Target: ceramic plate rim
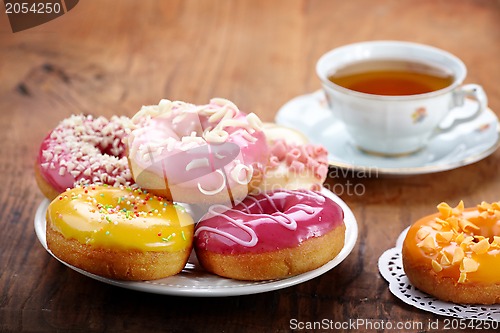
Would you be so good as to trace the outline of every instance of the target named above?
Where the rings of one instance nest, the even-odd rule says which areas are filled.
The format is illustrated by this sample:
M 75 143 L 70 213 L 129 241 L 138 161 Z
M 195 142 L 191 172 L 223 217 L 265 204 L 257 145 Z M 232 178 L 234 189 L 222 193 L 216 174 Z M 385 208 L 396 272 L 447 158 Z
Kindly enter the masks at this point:
M 494 112 L 488 107 L 484 112 L 491 112 L 497 119 L 497 141 L 487 149 L 476 154 L 468 156 L 462 160 L 452 163 L 435 166 L 431 165 L 416 167 L 397 167 L 393 168 L 381 167 L 377 167 L 377 174 L 382 175 L 394 176 L 417 175 L 441 172 L 472 164 L 481 160 L 490 155 L 500 147 L 500 121 Z M 355 172 L 365 172 L 367 167 L 354 164 L 328 159 L 329 166 L 351 170 Z M 316 95 L 323 94 L 323 91 L 320 89 L 313 92 L 296 96 L 288 101 L 279 108 L 275 120 L 279 124 L 280 122 L 278 118 L 282 111 L 298 100 Z
M 35 232 L 39 241 L 46 251 L 63 264 L 80 273 L 86 276 L 105 283 L 127 289 L 157 294 L 190 297 L 214 297 L 237 296 L 261 293 L 280 289 L 292 286 L 310 280 L 323 274 L 334 268 L 347 258 L 352 251 L 356 243 L 358 235 L 358 226 L 354 214 L 344 201 L 324 187 L 321 192 L 330 198 L 340 206 L 344 211 L 344 220 L 346 227 L 346 234 L 344 247 L 336 257 L 324 265 L 314 270 L 295 276 L 279 280 L 274 280 L 258 282 L 250 282 L 242 281 L 242 286 L 219 286 L 211 288 L 191 286 L 171 286 L 159 284 L 155 284 L 155 281 L 144 281 L 136 282 L 122 281 L 105 278 L 82 270 L 70 265 L 59 259 L 47 248 L 45 230 L 46 225 L 45 214 L 47 208 L 50 202 L 46 199 L 41 202 L 36 211 L 34 221 Z M 223 281 L 227 279 L 214 276 L 214 279 L 219 279 Z

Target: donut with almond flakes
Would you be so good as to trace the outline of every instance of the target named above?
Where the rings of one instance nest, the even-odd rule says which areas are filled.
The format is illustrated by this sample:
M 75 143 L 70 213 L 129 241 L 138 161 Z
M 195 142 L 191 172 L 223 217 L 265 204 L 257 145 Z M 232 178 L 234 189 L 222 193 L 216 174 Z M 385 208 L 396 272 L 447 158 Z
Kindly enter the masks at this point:
M 476 207 L 465 209 L 462 201 L 454 209 L 445 203 L 438 204 L 439 213 L 425 217 L 417 221 L 409 230 L 403 244 L 402 255 L 404 270 L 411 283 L 417 288 L 439 299 L 460 304 L 500 304 L 500 201 L 491 203 L 483 202 Z

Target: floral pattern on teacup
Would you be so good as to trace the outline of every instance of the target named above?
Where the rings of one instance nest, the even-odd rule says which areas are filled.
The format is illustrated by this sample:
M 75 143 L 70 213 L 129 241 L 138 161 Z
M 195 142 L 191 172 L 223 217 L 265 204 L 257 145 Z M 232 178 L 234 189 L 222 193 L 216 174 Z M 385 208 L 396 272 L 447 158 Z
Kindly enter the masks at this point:
M 477 128 L 476 127 L 476 132 L 480 133 L 484 132 L 490 128 L 490 124 L 486 123 L 481 125 Z
M 414 124 L 422 122 L 427 116 L 427 112 L 425 107 L 419 107 L 413 112 L 411 116 Z

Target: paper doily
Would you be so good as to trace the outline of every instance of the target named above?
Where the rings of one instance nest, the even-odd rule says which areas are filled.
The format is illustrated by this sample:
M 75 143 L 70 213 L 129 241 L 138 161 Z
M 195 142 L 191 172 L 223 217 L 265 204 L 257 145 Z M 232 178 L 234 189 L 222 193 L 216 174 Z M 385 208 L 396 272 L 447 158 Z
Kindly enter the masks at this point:
M 462 305 L 439 300 L 434 297 L 422 292 L 414 287 L 409 281 L 403 269 L 401 254 L 402 241 L 408 229 L 406 229 L 399 237 L 395 248 L 390 249 L 384 252 L 380 257 L 378 263 L 379 270 L 381 274 L 389 283 L 389 288 L 391 293 L 406 303 L 420 309 L 440 315 L 466 319 L 495 321 L 500 322 L 500 305 L 487 306 L 479 305 Z

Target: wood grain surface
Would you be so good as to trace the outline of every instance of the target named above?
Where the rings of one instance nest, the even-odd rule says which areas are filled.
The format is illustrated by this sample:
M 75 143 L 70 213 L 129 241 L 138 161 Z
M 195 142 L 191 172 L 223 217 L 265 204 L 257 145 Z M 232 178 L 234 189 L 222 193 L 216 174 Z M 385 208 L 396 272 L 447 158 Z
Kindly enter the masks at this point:
M 391 248 L 400 232 L 418 218 L 433 212 L 440 201 L 456 203 L 462 198 L 468 205 L 500 199 L 500 151 L 475 164 L 442 173 L 408 177 L 389 178 L 374 174 L 368 179 L 352 173 L 345 175 L 332 171 L 327 183 L 340 189 L 356 183 L 364 189 L 362 196 L 338 193 L 354 212 L 361 232 L 352 254 L 336 268 L 315 279 L 289 288 L 255 295 L 220 298 L 193 298 L 164 296 L 123 289 L 95 281 L 69 269 L 52 258 L 40 245 L 34 233 L 33 222 L 35 210 L 43 198 L 34 181 L 33 164 L 42 138 L 61 120 L 76 112 L 109 116 L 116 114 L 132 116 L 143 104 L 153 104 L 164 98 L 202 104 L 216 96 L 231 99 L 243 110 L 256 113 L 265 121 L 272 121 L 279 107 L 295 96 L 320 89 L 314 64 L 323 53 L 335 47 L 358 41 L 388 39 L 413 41 L 440 47 L 460 57 L 468 67 L 467 83 L 480 83 L 488 94 L 490 108 L 500 116 L 500 65 L 500 2 L 496 0 L 403 0 L 399 1 L 255 0 L 142 0 L 81 0 L 73 10 L 51 22 L 22 32 L 12 33 L 5 12 L 0 14 L 0 332 L 290 332 L 290 320 L 343 322 L 360 318 L 383 322 L 427 322 L 440 320 L 440 329 L 407 330 L 411 332 L 441 331 L 444 318 L 408 306 L 392 295 L 377 268 L 377 260 L 386 249 Z M 387 331 L 348 328 L 344 331 Z M 295 330 L 324 332 L 328 330 Z

